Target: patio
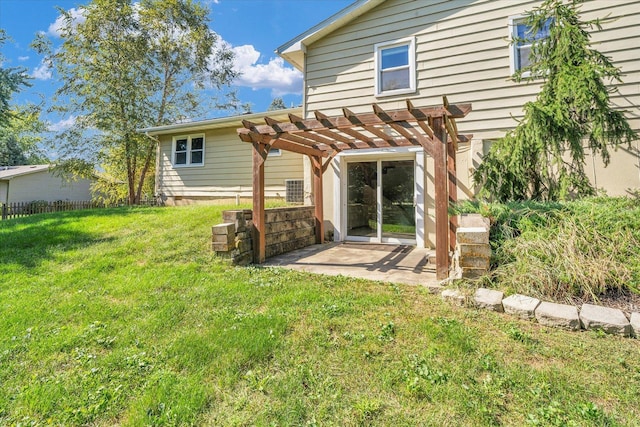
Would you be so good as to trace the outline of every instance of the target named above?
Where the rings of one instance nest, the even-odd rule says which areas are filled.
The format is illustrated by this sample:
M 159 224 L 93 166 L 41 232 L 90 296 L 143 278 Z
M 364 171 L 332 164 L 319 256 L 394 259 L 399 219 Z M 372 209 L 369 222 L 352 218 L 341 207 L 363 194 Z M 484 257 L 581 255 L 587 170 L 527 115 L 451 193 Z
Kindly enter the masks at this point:
M 295 270 L 328 275 L 340 275 L 388 282 L 419 285 L 431 288 L 438 287 L 438 281 L 436 277 L 436 265 L 429 263 L 429 259 L 435 256 L 434 250 L 402 245 L 347 243 L 333 243 L 318 244 L 267 259 L 263 266 L 276 266 Z

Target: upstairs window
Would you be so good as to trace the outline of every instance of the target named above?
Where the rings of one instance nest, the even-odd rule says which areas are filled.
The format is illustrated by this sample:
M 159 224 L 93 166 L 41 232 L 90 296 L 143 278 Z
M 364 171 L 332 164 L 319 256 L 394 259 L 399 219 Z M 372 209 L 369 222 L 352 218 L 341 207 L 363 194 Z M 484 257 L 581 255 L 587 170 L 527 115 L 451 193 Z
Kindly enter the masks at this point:
M 375 44 L 375 96 L 383 96 L 410 93 L 415 91 L 416 82 L 415 73 L 416 64 L 415 61 L 415 38 L 410 38 L 391 42 Z
M 202 166 L 204 163 L 204 135 L 195 135 L 191 136 L 187 136 L 175 137 L 173 143 L 173 155 L 172 157 L 174 166 Z
M 548 38 L 551 21 L 551 19 L 547 20 L 544 26 L 535 34 L 532 33 L 532 28 L 525 23 L 526 17 L 515 17 L 510 19 L 510 31 L 511 39 L 515 41 L 511 44 L 511 72 L 512 76 L 516 72 L 530 65 L 531 46 L 535 42 Z M 529 77 L 530 73 L 526 72 L 521 76 Z

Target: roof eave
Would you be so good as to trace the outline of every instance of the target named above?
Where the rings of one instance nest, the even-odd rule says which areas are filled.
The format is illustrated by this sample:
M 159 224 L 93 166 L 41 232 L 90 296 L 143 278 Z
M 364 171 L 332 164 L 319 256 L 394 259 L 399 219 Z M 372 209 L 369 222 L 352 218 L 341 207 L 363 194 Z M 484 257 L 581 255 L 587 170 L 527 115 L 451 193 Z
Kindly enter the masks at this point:
M 293 108 L 263 112 L 238 115 L 220 118 L 189 122 L 138 129 L 137 132 L 146 134 L 152 136 L 156 136 L 181 132 L 189 132 L 202 131 L 210 129 L 241 126 L 242 120 L 254 121 L 255 120 L 261 120 L 266 116 L 277 118 L 286 117 L 290 114 L 299 114 L 302 110 L 300 106 Z
M 6 170 L 0 169 L 0 180 L 5 181 L 9 181 L 14 178 L 26 175 L 44 172 L 49 171 L 52 165 L 22 165 L 24 166 L 10 167 L 11 168 L 20 168 L 11 170 L 14 173 L 5 174 L 1 174 L 1 172 L 6 172 Z
M 350 5 L 277 48 L 275 53 L 290 63 L 300 71 L 304 71 L 304 55 L 306 47 L 330 33 L 338 29 L 385 1 L 386 0 L 358 0 Z

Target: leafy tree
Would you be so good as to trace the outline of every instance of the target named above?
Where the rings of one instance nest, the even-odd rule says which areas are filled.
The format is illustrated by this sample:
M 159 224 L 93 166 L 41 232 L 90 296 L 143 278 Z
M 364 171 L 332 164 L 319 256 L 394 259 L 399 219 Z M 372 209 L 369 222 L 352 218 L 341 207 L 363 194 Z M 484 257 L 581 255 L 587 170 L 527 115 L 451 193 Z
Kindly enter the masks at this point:
M 2 65 L 4 61 L 4 57 L 0 54 L 0 126 L 3 127 L 8 125 L 12 115 L 10 104 L 11 98 L 14 93 L 18 92 L 25 86 L 30 86 L 27 70 L 23 67 L 18 67 L 4 68 Z M 4 30 L 0 28 L 0 47 L 4 45 L 9 39 Z
M 48 159 L 40 151 L 38 145 L 42 140 L 42 135 L 46 130 L 45 126 L 39 119 L 40 110 L 36 106 L 30 105 L 31 106 L 21 107 L 10 111 L 9 119 L 6 125 L 0 126 L 0 166 L 9 166 L 33 164 L 48 163 Z
M 58 147 L 63 158 L 84 160 L 70 165 L 100 164 L 104 169 L 114 170 L 125 165 L 129 204 L 139 202 L 147 177 L 153 169 L 156 141 L 135 131 L 141 128 L 165 124 L 199 116 L 204 112 L 225 107 L 223 89 L 237 75 L 232 67 L 233 52 L 221 42 L 217 34 L 209 29 L 208 10 L 193 0 L 94 0 L 79 9 L 84 20 L 77 20 L 68 12 L 60 10 L 65 22 L 61 31 L 62 45 L 54 51 L 50 41 L 40 36 L 33 45 L 45 54 L 64 84 L 57 92 L 55 109 L 77 117 L 75 125 L 63 134 L 63 143 Z M 213 102 L 204 102 L 201 95 L 204 89 L 216 90 L 219 95 Z
M 39 120 L 39 110 L 34 106 L 16 108 L 11 106 L 11 99 L 14 93 L 18 92 L 24 87 L 30 86 L 27 70 L 23 67 L 4 68 L 1 64 L 5 61 L 0 54 L 0 166 L 10 166 L 41 162 L 42 158 L 38 155 L 36 145 L 40 140 L 39 133 L 44 131 L 44 126 Z M 0 47 L 9 40 L 4 30 L 0 29 Z
M 287 108 L 284 102 L 282 97 L 277 97 L 272 100 L 272 101 L 270 105 L 267 109 L 267 111 L 271 111 L 276 110 L 285 109 Z
M 483 185 L 481 194 L 493 196 L 496 200 L 555 200 L 592 194 L 594 190 L 584 171 L 586 149 L 601 157 L 605 165 L 609 164 L 611 148 L 638 138 L 625 119 L 624 112 L 613 108 L 609 96 L 615 89 L 606 83 L 621 82 L 620 69 L 614 66 L 610 59 L 591 47 L 589 29 L 601 29 L 602 20 L 582 21 L 578 9 L 581 0 L 546 0 L 542 5 L 528 13 L 526 21 L 532 37 L 545 26 L 549 24 L 549 37 L 541 40 L 532 40 L 531 63 L 513 76 L 517 82 L 542 80 L 542 88 L 535 101 L 526 103 L 524 107 L 524 116 L 515 129 L 494 143 L 474 174 L 474 181 Z M 530 77 L 524 78 L 524 72 L 530 72 Z

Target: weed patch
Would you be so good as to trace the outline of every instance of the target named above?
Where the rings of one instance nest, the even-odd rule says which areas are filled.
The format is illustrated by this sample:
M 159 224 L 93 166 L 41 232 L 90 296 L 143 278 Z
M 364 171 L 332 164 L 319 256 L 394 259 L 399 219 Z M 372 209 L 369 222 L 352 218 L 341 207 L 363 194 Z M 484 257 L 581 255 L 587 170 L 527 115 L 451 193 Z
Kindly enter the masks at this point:
M 491 241 L 493 252 L 493 272 L 481 281 L 482 285 L 502 288 L 510 291 L 562 302 L 577 298 L 587 301 L 596 301 L 604 295 L 629 292 L 640 293 L 640 204 L 629 198 L 613 198 L 599 197 L 570 202 L 544 204 L 532 202 L 514 203 L 505 205 L 470 202 L 459 205 L 460 212 L 477 212 L 492 218 Z

